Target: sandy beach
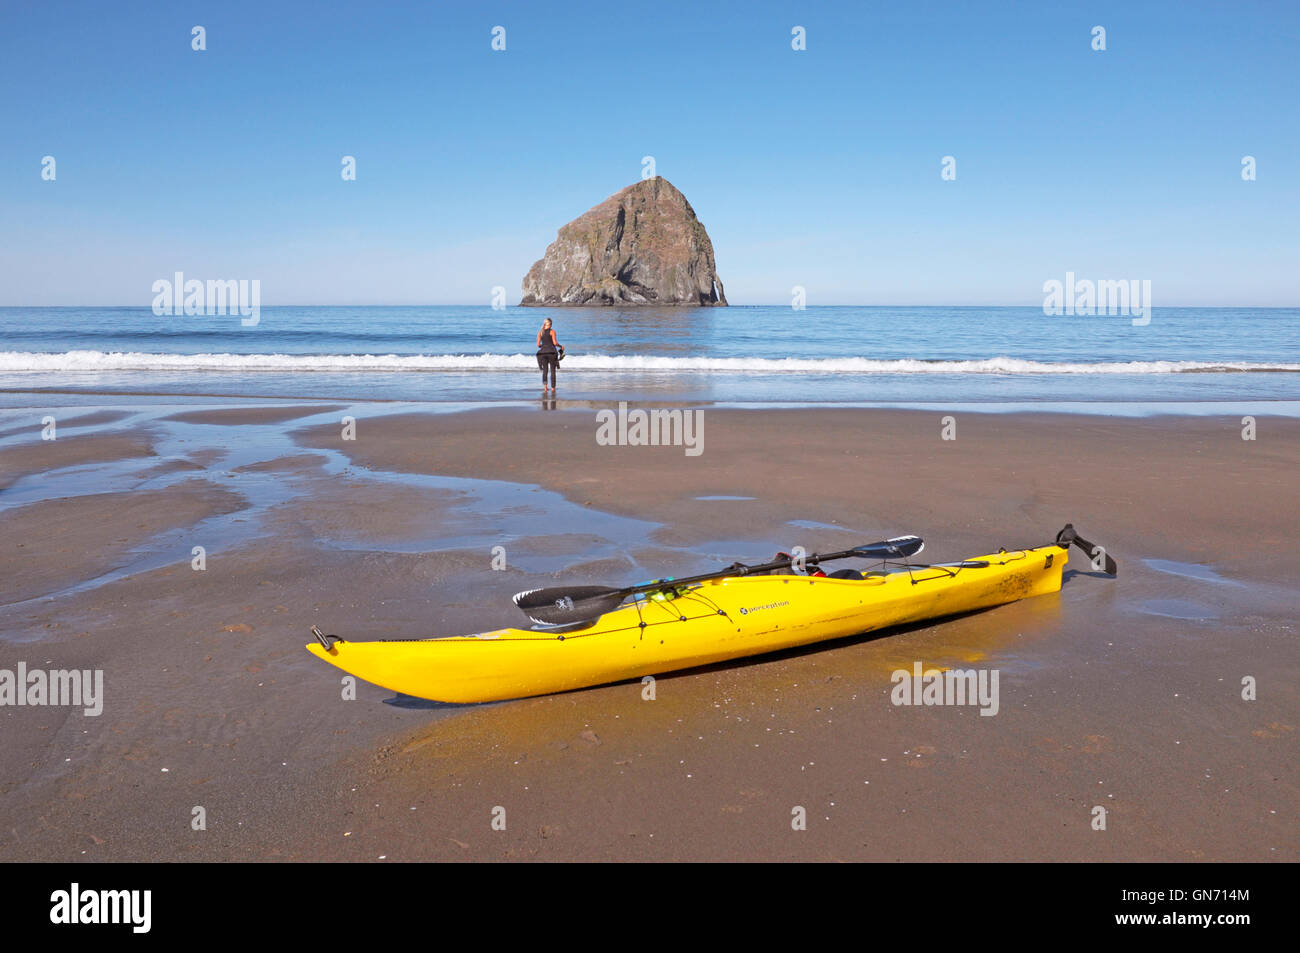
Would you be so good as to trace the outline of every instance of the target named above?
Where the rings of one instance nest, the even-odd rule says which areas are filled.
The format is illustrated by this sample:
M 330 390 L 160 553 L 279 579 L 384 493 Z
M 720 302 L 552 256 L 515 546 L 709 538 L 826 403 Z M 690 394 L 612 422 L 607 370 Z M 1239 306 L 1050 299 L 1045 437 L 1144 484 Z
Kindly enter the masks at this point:
M 0 668 L 103 670 L 103 714 L 56 706 L 0 708 L 0 860 L 780 860 L 1295 861 L 1298 851 L 1296 576 L 1294 485 L 1300 457 L 1300 420 L 1260 415 L 1255 440 L 1243 440 L 1241 418 L 986 414 L 854 409 L 703 410 L 701 454 L 675 446 L 601 446 L 594 404 L 425 414 L 343 403 L 228 402 L 182 409 L 142 399 L 100 408 L 58 408 L 59 439 L 42 441 L 39 412 L 0 419 Z M 963 617 L 659 678 L 651 701 L 637 682 L 490 705 L 455 706 L 410 699 L 364 683 L 345 700 L 339 673 L 304 651 L 310 624 L 355 640 L 456 635 L 522 622 L 511 593 L 558 582 L 615 584 L 763 559 L 794 545 L 822 551 L 909 532 L 924 536 L 932 561 L 1045 543 L 1070 521 L 1120 561 L 1118 580 L 1092 573 L 1076 553 L 1062 592 Z M 961 707 L 901 707 L 890 703 L 891 672 L 917 663 L 998 669 L 1002 702 L 995 718 Z M 1244 677 L 1257 680 L 1257 699 L 1242 700 Z M 792 810 L 802 807 L 808 829 L 791 830 Z M 1094 808 L 1106 808 L 1106 830 L 1093 829 Z

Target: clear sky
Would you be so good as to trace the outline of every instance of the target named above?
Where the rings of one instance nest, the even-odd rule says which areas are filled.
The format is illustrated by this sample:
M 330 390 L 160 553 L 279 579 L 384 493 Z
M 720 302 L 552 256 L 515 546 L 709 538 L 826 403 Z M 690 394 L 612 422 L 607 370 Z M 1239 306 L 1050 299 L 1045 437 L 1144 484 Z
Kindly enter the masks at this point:
M 150 304 L 152 281 L 181 270 L 190 278 L 260 278 L 263 304 L 486 303 L 497 284 L 517 303 L 522 276 L 565 222 L 640 177 L 644 155 L 688 197 L 713 239 L 719 272 L 732 304 L 786 304 L 795 285 L 806 287 L 808 304 L 1042 304 L 1042 282 L 1055 278 L 1151 279 L 1155 305 L 1300 305 L 1300 4 L 1292 2 L 658 2 L 329 2 L 318 0 L 2 3 L 0 17 L 0 304 Z M 342 156 L 356 156 L 356 181 L 341 180 Z M 1241 180 L 1242 156 L 1256 157 L 1257 180 Z M 206 51 L 191 50 L 192 26 L 206 28 Z M 793 26 L 806 28 L 806 51 L 791 50 Z M 940 178 L 943 156 L 956 158 L 956 180 Z M 506 27 L 506 51 L 490 49 L 496 25 Z M 1106 51 L 1091 49 L 1095 25 L 1106 28 Z M 56 180 L 41 179 L 45 155 L 55 158 Z

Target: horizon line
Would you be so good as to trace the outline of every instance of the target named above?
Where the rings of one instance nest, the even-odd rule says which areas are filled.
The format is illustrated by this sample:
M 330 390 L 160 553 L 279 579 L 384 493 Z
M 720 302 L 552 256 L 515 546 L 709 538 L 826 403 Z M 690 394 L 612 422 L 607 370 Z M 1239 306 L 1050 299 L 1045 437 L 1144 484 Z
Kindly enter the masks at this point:
M 459 302 L 423 303 L 295 303 L 259 304 L 259 308 L 310 308 L 343 307 L 378 308 L 418 307 L 427 308 L 442 307 L 475 308 L 537 312 L 548 310 L 561 311 L 585 311 L 650 309 L 690 311 L 710 311 L 740 308 L 783 308 L 791 310 L 806 310 L 817 308 L 1043 308 L 1041 304 L 968 303 L 956 304 L 889 303 L 885 304 L 853 303 L 808 304 L 799 309 L 793 308 L 788 302 L 717 305 L 664 305 L 642 304 L 587 306 L 559 305 L 508 305 L 503 308 L 494 308 L 489 304 Z M 1163 308 L 1284 310 L 1300 308 L 1300 303 L 1263 305 L 1241 304 L 1173 304 L 1151 305 L 1154 311 Z M 0 309 L 29 308 L 65 308 L 152 309 L 151 304 L 109 304 L 82 303 L 78 304 L 0 304 Z M 159 315 L 170 317 L 218 317 L 223 315 Z M 1101 313 L 1097 315 L 1080 314 L 1076 316 L 1115 316 Z

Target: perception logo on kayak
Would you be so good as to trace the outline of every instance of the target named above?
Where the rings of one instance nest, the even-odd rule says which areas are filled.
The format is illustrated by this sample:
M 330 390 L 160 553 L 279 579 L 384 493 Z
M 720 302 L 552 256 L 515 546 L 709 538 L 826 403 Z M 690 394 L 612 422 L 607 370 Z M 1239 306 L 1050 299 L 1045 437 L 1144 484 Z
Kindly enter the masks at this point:
M 781 601 L 753 607 L 743 607 L 739 610 L 741 615 L 747 615 L 751 613 L 761 611 L 787 606 L 789 605 L 789 601 Z

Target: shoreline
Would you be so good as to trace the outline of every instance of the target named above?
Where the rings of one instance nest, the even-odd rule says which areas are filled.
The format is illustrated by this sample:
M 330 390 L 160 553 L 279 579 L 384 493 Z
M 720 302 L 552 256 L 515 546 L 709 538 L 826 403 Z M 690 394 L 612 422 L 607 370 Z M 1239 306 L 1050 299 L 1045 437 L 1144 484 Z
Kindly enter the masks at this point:
M 975 401 L 816 401 L 796 402 L 785 400 L 753 401 L 675 397 L 664 394 L 623 394 L 602 398 L 538 397 L 533 394 L 487 399 L 459 399 L 431 400 L 407 398 L 357 397 L 304 394 L 274 394 L 254 395 L 208 392 L 130 391 L 0 387 L 0 413 L 41 405 L 17 403 L 20 398 L 85 398 L 87 402 L 69 406 L 110 407 L 132 399 L 149 398 L 154 403 L 200 404 L 201 408 L 306 404 L 407 407 L 414 411 L 457 413 L 482 409 L 527 409 L 592 410 L 615 408 L 621 401 L 638 406 L 707 408 L 717 410 L 852 410 L 951 412 L 991 414 L 1056 414 L 1091 417 L 1203 417 L 1223 415 L 1264 414 L 1277 417 L 1300 418 L 1300 399 L 1276 398 L 1240 398 L 1198 401 L 1102 400 L 1087 401 L 1053 400 L 1015 401 L 991 400 Z

